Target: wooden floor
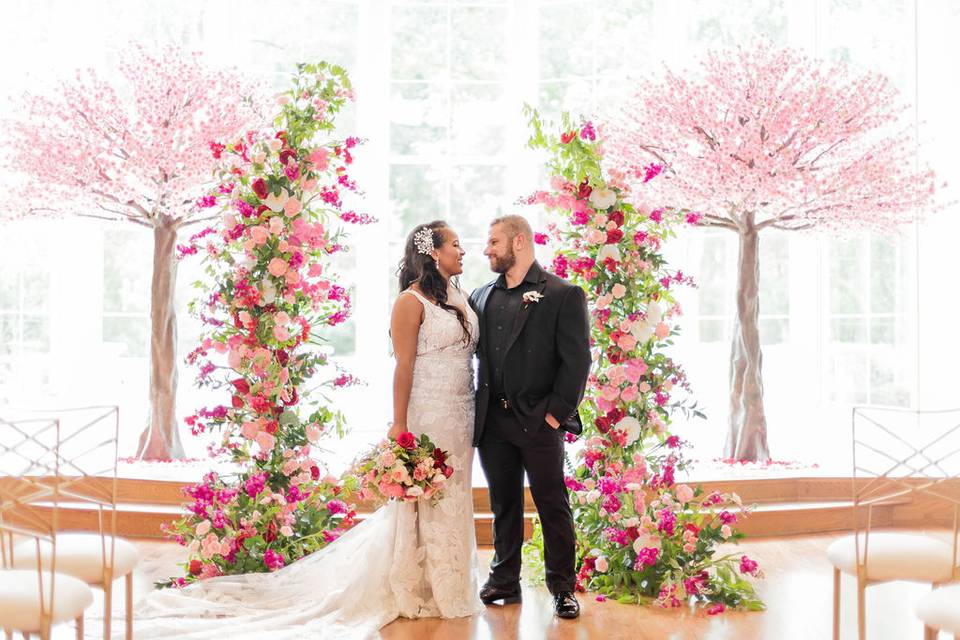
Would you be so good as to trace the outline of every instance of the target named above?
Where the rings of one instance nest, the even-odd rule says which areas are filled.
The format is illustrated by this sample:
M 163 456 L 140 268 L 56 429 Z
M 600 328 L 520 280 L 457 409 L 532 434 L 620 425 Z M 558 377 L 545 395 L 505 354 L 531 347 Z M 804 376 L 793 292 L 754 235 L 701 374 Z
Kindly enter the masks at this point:
M 830 637 L 832 594 L 832 570 L 824 554 L 835 533 L 751 540 L 729 551 L 743 552 L 758 560 L 767 575 L 758 588 L 769 609 L 762 613 L 727 613 L 713 618 L 690 610 L 663 610 L 596 601 L 592 595 L 579 594 L 584 613 L 578 621 L 559 620 L 553 616 L 548 592 L 543 587 L 526 587 L 524 604 L 489 607 L 485 614 L 470 619 L 450 620 L 427 619 L 394 621 L 382 630 L 383 640 L 552 639 L 627 639 L 636 640 L 817 639 Z M 880 640 L 922 639 L 922 627 L 913 614 L 916 602 L 930 587 L 906 583 L 872 586 L 868 591 L 868 638 Z M 135 594 L 146 594 L 155 579 L 175 574 L 183 550 L 170 543 L 146 540 L 138 542 L 143 558 L 136 575 Z M 855 638 L 855 588 L 852 578 L 843 578 L 843 638 Z M 481 547 L 480 560 L 483 577 L 493 551 Z M 62 625 L 54 634 L 54 638 L 74 638 L 73 629 Z M 100 635 L 88 625 L 88 637 L 95 638 Z

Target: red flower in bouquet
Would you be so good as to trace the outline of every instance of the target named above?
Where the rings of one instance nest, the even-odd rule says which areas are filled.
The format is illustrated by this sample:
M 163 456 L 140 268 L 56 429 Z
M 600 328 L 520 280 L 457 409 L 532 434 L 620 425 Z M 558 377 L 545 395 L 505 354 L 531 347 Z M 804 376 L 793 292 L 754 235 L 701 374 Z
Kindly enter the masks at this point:
M 414 449 L 416 446 L 416 438 L 411 432 L 407 431 L 402 433 L 396 438 L 397 444 L 398 444 L 405 449 L 410 450 Z

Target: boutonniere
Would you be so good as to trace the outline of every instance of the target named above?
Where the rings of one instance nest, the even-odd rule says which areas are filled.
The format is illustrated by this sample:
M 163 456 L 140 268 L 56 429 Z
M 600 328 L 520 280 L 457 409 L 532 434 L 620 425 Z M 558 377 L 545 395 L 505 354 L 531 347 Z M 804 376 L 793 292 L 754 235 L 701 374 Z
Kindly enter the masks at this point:
M 544 296 L 540 293 L 536 291 L 529 291 L 524 293 L 522 297 L 523 302 L 527 305 L 534 303 L 538 303 Z

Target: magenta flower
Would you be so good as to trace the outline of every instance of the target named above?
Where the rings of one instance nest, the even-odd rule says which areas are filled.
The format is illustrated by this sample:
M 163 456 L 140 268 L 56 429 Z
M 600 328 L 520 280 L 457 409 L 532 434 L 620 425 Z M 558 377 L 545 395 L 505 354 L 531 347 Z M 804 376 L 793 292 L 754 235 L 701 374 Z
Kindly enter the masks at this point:
M 737 519 L 736 515 L 728 511 L 724 510 L 717 515 L 722 524 L 732 525 L 732 524 L 736 523 Z
M 345 503 L 340 500 L 335 499 L 329 501 L 326 506 L 329 513 L 333 515 L 347 513 L 347 508 Z
M 740 561 L 740 573 L 756 576 L 759 569 L 758 563 L 747 556 L 743 555 Z
M 534 242 L 539 245 L 544 245 L 547 243 L 548 237 L 547 235 L 543 233 L 538 232 L 534 234 Z
M 676 516 L 670 509 L 664 509 L 659 512 L 659 516 L 657 524 L 659 531 L 669 536 L 674 534 L 676 523 Z
M 284 567 L 285 561 L 282 555 L 270 549 L 269 549 L 264 552 L 263 560 L 266 567 L 271 571 L 273 571 Z
M 621 487 L 620 482 L 615 479 L 608 476 L 604 476 L 598 481 L 597 487 L 603 495 L 608 496 L 621 492 Z
M 643 181 L 644 183 L 648 182 L 654 178 L 661 173 L 663 169 L 663 165 L 654 163 L 647 166 L 644 170 L 644 177 Z
M 630 544 L 630 538 L 627 531 L 613 527 L 608 527 L 603 531 L 603 536 L 608 540 L 613 543 L 623 546 Z
M 244 484 L 245 492 L 249 497 L 254 498 L 264 489 L 266 481 L 266 473 L 258 473 L 250 476 Z
M 725 605 L 722 603 L 712 603 L 707 607 L 706 612 L 710 616 L 717 615 L 725 611 Z
M 656 564 L 660 551 L 658 548 L 652 547 L 644 547 L 639 550 L 634 566 L 634 570 L 641 571 L 647 566 L 652 566 Z

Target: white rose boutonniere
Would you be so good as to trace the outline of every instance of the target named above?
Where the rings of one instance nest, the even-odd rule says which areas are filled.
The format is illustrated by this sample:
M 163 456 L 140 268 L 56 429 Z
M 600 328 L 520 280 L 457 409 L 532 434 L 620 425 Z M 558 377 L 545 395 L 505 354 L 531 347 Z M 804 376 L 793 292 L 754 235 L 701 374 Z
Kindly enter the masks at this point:
M 544 296 L 540 293 L 536 291 L 529 291 L 524 293 L 522 297 L 523 302 L 527 305 L 534 303 L 538 303 Z

